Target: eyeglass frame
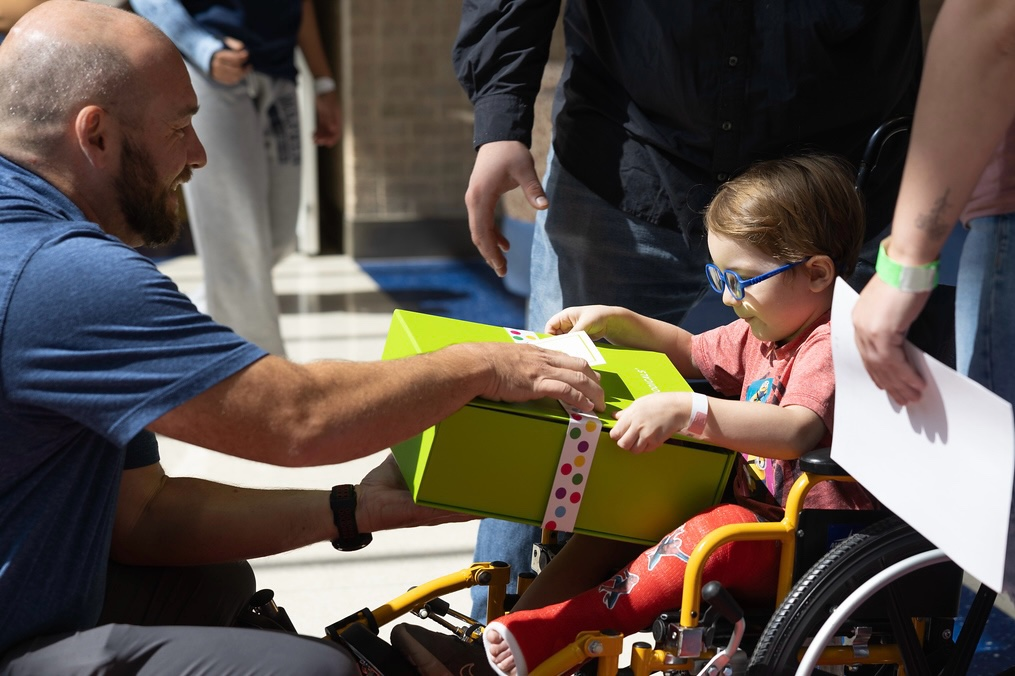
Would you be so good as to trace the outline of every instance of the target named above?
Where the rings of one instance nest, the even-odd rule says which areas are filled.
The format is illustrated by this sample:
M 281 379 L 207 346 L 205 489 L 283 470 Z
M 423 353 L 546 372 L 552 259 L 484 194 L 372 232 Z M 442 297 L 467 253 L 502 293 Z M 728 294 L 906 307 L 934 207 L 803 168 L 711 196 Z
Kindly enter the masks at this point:
M 798 261 L 786 264 L 766 273 L 745 280 L 736 272 L 732 270 L 723 270 L 713 263 L 707 263 L 705 267 L 706 275 L 710 288 L 717 293 L 723 294 L 727 287 L 735 300 L 743 300 L 746 288 L 775 276 L 807 261 L 809 257 Z M 730 275 L 734 276 L 740 291 L 739 295 L 734 291 L 734 287 L 727 281 Z M 714 269 L 723 286 L 717 288 L 711 272 Z

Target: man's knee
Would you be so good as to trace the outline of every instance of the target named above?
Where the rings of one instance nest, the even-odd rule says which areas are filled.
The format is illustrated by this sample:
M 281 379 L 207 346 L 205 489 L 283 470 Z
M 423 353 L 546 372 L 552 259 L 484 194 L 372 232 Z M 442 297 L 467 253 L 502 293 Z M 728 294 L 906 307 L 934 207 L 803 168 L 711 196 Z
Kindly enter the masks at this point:
M 256 588 L 254 574 L 249 564 L 245 561 L 201 566 L 133 566 L 110 562 L 107 578 L 106 597 L 99 624 L 118 623 L 150 626 L 159 625 L 231 626 L 246 607 Z

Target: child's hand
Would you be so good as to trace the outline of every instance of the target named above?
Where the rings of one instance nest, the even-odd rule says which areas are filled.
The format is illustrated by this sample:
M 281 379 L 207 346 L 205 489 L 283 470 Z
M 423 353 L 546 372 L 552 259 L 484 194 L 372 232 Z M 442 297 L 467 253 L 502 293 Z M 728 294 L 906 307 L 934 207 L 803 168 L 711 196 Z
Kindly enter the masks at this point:
M 617 309 L 602 305 L 592 305 L 588 306 L 578 306 L 566 308 L 549 319 L 543 332 L 555 335 L 564 334 L 573 331 L 584 330 L 593 341 L 602 338 L 608 338 L 607 331 L 610 317 L 615 315 Z
M 611 437 L 619 447 L 634 453 L 641 453 L 654 450 L 686 426 L 690 415 L 690 393 L 664 392 L 647 395 L 637 399 L 627 408 L 616 413 L 617 423 L 610 432 Z

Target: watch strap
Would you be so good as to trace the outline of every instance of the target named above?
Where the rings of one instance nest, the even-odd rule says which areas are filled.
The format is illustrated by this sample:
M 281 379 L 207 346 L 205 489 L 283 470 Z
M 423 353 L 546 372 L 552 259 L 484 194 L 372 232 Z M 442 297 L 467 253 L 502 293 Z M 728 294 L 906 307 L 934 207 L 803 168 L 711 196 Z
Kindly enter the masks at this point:
M 355 486 L 349 484 L 333 486 L 330 496 L 330 504 L 333 514 L 334 522 L 338 532 L 338 537 L 331 542 L 335 548 L 342 551 L 353 551 L 361 549 L 372 542 L 372 535 L 368 533 L 360 533 L 356 520 L 356 506 L 357 500 Z
M 919 266 L 906 266 L 890 258 L 887 252 L 888 237 L 880 245 L 875 267 L 876 275 L 890 286 L 906 292 L 920 293 L 929 291 L 937 287 L 939 260 Z

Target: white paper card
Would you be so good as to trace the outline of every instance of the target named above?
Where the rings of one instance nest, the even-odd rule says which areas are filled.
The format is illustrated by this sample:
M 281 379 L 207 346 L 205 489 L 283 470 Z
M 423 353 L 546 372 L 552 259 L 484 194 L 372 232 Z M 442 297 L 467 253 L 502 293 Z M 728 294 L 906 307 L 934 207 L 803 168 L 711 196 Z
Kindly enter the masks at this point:
M 586 360 L 590 366 L 601 365 L 607 363 L 594 343 L 584 330 L 529 341 L 533 344 L 543 348 L 562 352 L 572 356 L 578 357 Z
M 1015 460 L 1015 437 L 1011 404 L 907 343 L 907 355 L 927 382 L 921 400 L 901 408 L 873 383 L 866 371 L 855 344 L 852 311 L 859 295 L 840 278 L 836 284 L 831 323 L 836 387 L 832 457 L 878 499 L 948 555 L 953 561 L 980 581 L 999 591 L 1003 580 Z

